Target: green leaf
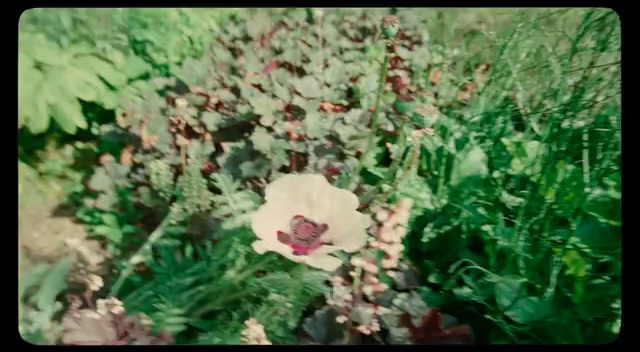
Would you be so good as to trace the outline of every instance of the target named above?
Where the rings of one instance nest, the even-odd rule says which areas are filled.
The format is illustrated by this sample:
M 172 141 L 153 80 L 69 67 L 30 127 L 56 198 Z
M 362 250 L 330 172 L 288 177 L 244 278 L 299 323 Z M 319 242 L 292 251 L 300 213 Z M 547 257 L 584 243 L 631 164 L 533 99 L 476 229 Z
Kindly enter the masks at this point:
M 497 280 L 494 290 L 497 304 L 501 309 L 505 309 L 511 305 L 515 300 L 523 294 L 524 290 L 524 284 L 527 280 L 525 278 L 515 275 L 508 275 L 504 276 Z
M 152 67 L 140 57 L 135 55 L 132 55 L 127 58 L 123 67 L 122 68 L 122 72 L 130 79 L 134 79 L 139 77 L 151 71 Z
M 318 98 L 322 97 L 322 90 L 320 84 L 317 79 L 312 76 L 306 76 L 302 78 L 294 80 L 293 84 L 295 88 L 303 97 L 308 98 Z
M 573 250 L 569 250 L 562 258 L 564 262 L 568 266 L 567 274 L 578 277 L 583 277 L 587 275 L 588 270 L 589 266 L 585 260 L 578 251 Z
M 503 143 L 512 156 L 509 172 L 513 174 L 524 174 L 532 176 L 539 174 L 542 168 L 542 156 L 544 153 L 545 145 L 538 141 L 534 140 L 522 141 L 522 135 L 520 134 L 510 138 L 502 138 Z
M 550 305 L 548 301 L 535 297 L 530 296 L 519 300 L 508 309 L 504 314 L 515 322 L 522 324 L 527 324 L 545 317 L 548 313 Z
M 454 186 L 459 184 L 466 179 L 473 178 L 485 178 L 488 174 L 487 157 L 482 148 L 475 146 L 462 153 L 461 157 L 457 159 L 453 167 L 451 179 L 450 183 Z
M 19 298 L 22 299 L 24 294 L 29 289 L 36 286 L 43 280 L 50 269 L 52 265 L 45 263 L 39 263 L 22 276 L 19 280 Z
M 284 101 L 290 101 L 291 99 L 291 94 L 290 90 L 281 85 L 276 82 L 275 81 L 273 85 L 274 89 L 274 92 L 275 96 Z
M 580 240 L 584 244 L 597 253 L 607 252 L 621 249 L 621 242 L 620 235 L 613 230 L 614 228 L 599 221 L 598 218 L 592 215 L 587 215 L 577 227 L 575 234 Z
M 49 109 L 52 117 L 64 131 L 70 134 L 75 134 L 77 127 L 84 129 L 88 128 L 88 125 L 82 112 L 82 109 L 80 104 L 75 97 L 71 96 L 64 92 L 61 91 L 56 94 L 59 99 L 49 101 Z
M 243 178 L 262 177 L 266 177 L 269 171 L 270 164 L 268 160 L 264 158 L 259 158 L 261 159 L 246 161 L 240 164 L 239 168 L 241 172 Z
M 38 309 L 42 311 L 46 311 L 52 307 L 59 293 L 66 289 L 67 285 L 67 276 L 73 262 L 72 257 L 67 257 L 55 265 L 45 278 L 37 293 L 32 298 L 36 304 Z
M 119 106 L 120 101 L 120 97 L 114 92 L 109 89 L 101 83 L 105 88 L 97 97 L 96 102 L 100 103 L 104 108 L 110 110 L 114 109 Z
M 481 301 L 481 299 L 474 293 L 472 289 L 467 286 L 462 286 L 464 287 L 457 287 L 453 289 L 453 291 L 455 295 L 459 300 L 468 301 Z
M 71 53 L 63 51 L 57 44 L 47 39 L 45 35 L 41 33 L 36 34 L 21 34 L 19 44 L 20 42 L 19 50 L 27 54 L 35 60 L 48 65 L 57 66 L 62 66 L 68 64 L 72 57 Z
M 50 120 L 47 101 L 48 93 L 44 79 L 44 75 L 38 70 L 31 68 L 22 72 L 23 76 L 19 78 L 19 113 L 28 129 L 34 134 L 44 133 L 49 128 Z
M 249 102 L 253 108 L 254 112 L 259 115 L 262 115 L 261 123 L 265 125 L 270 126 L 275 120 L 274 115 L 274 111 L 281 109 L 281 104 L 277 101 L 264 94 L 259 94 L 250 98 Z
M 414 206 L 417 211 L 419 210 L 428 209 L 432 210 L 436 209 L 434 202 L 435 197 L 430 187 L 424 178 L 417 175 L 416 169 L 399 184 L 397 195 L 400 197 L 406 197 L 415 201 Z
M 313 342 L 320 344 L 330 344 L 343 339 L 344 331 L 344 325 L 337 323 L 336 319 L 339 315 L 337 311 L 329 306 L 326 306 L 321 309 L 316 311 L 313 315 L 306 319 L 303 324 L 303 328 L 308 335 L 312 338 Z
M 47 76 L 47 78 L 55 82 L 58 86 L 67 90 L 75 96 L 85 101 L 93 101 L 97 100 L 99 93 L 107 88 L 93 72 L 87 71 L 71 66 L 51 71 Z
M 319 113 L 315 111 L 307 111 L 305 118 L 303 122 L 303 127 L 306 135 L 310 138 L 320 139 L 324 137 L 329 133 L 331 122 L 328 118 L 326 118 Z
M 250 138 L 251 141 L 255 149 L 265 154 L 266 155 L 270 155 L 271 147 L 275 139 L 265 128 L 258 126 L 254 131 Z
M 224 121 L 223 117 L 220 113 L 216 112 L 212 112 L 206 111 L 202 113 L 201 119 L 205 124 L 206 125 L 208 130 L 211 132 L 217 131 Z
M 95 73 L 103 78 L 106 82 L 115 87 L 122 87 L 126 85 L 128 80 L 126 75 L 116 69 L 114 65 L 106 61 L 100 59 L 92 55 L 86 55 L 75 58 L 74 63 L 78 67 Z

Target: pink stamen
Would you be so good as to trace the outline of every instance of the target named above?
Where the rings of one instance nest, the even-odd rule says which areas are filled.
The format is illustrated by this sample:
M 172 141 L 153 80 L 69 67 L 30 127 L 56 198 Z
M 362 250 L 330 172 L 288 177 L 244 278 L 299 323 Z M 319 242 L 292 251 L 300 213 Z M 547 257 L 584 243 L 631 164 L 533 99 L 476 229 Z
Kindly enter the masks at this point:
M 290 246 L 293 250 L 293 255 L 308 255 L 312 250 L 316 249 L 324 244 L 329 244 L 322 239 L 322 236 L 328 228 L 328 224 L 318 224 L 302 215 L 294 215 L 290 223 L 291 230 L 291 234 L 281 231 L 277 231 L 277 237 L 279 242 Z

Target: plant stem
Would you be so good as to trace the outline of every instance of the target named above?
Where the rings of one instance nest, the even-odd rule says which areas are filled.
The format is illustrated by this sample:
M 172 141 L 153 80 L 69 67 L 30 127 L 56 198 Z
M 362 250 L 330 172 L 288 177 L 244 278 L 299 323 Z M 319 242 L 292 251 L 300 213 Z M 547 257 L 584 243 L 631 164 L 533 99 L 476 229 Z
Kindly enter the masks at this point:
M 224 303 L 231 301 L 237 298 L 242 297 L 255 292 L 259 291 L 263 289 L 262 287 L 249 287 L 249 288 L 237 292 L 231 295 L 223 296 L 219 296 L 222 297 L 210 303 L 195 311 L 192 315 L 193 317 L 198 318 L 204 314 L 217 307 Z
M 354 291 L 357 291 L 356 297 L 354 299 L 353 303 L 353 307 L 357 306 L 358 302 L 360 302 L 363 294 L 361 282 L 361 278 L 363 270 L 362 267 L 356 267 L 356 276 L 354 277 L 354 281 L 353 285 Z M 352 324 L 353 322 L 351 313 L 349 314 L 348 320 L 345 325 L 347 329 L 345 333 L 344 344 L 348 344 L 351 338 L 352 328 Z
M 387 200 L 397 189 L 400 184 L 406 179 L 413 170 L 417 163 L 418 157 L 419 159 L 420 146 L 416 144 L 413 147 L 410 155 L 407 160 L 407 164 L 405 165 L 403 174 L 399 177 L 395 178 L 393 183 L 389 190 L 375 198 L 372 204 L 376 204 L 379 202 L 383 202 Z
M 583 175 L 584 189 L 585 193 L 590 193 L 590 183 L 589 160 L 589 152 L 588 131 L 585 129 L 582 136 L 583 138 L 582 162 L 583 164 Z
M 359 161 L 358 167 L 354 173 L 352 174 L 346 187 L 348 189 L 350 188 L 364 167 L 364 163 L 373 149 L 374 139 L 377 131 L 379 107 L 385 84 L 385 79 L 387 74 L 388 68 L 389 55 L 385 47 L 383 63 L 380 70 L 379 83 L 374 109 L 371 122 L 371 130 L 368 136 L 367 146 L 365 150 L 362 154 Z
M 211 304 L 216 306 L 221 301 L 225 299 L 225 295 L 235 288 L 238 283 L 242 281 L 249 276 L 259 270 L 262 269 L 265 264 L 276 258 L 268 254 L 263 256 L 256 262 L 249 265 L 249 269 L 239 274 L 234 278 L 223 292 L 218 294 L 218 299 Z M 216 285 L 211 285 L 192 300 L 192 304 L 191 302 L 186 309 L 187 310 L 191 309 L 194 306 L 203 298 L 215 292 Z
M 139 260 L 145 252 L 149 250 L 156 241 L 163 235 L 165 227 L 169 224 L 170 220 L 170 214 L 168 214 L 151 234 L 143 246 L 139 248 L 134 255 L 130 257 L 129 261 L 127 262 L 125 270 L 122 271 L 119 277 L 112 287 L 109 294 L 111 296 L 117 297 L 118 292 L 125 281 L 133 271 L 135 267 L 135 265 L 139 263 Z

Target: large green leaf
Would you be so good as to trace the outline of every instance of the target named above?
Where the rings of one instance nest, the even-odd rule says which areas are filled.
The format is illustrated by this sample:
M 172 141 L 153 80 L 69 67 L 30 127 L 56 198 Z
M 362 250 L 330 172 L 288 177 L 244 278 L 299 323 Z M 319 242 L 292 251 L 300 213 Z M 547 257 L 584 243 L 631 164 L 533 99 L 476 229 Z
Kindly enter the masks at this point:
M 130 79 L 134 79 L 139 77 L 151 71 L 151 66 L 141 58 L 135 55 L 130 55 L 126 60 L 122 69 L 124 74 Z
M 39 263 L 22 276 L 19 280 L 19 298 L 22 299 L 25 292 L 31 288 L 37 286 L 41 282 L 42 282 L 46 275 L 49 271 L 52 265 L 45 263 Z
M 278 110 L 282 106 L 281 102 L 275 100 L 264 94 L 260 94 L 254 96 L 249 99 L 249 102 L 253 108 L 255 113 L 262 116 L 260 122 L 264 125 L 270 126 L 275 122 L 274 111 Z
M 44 311 L 51 308 L 55 302 L 57 295 L 67 288 L 67 276 L 73 262 L 72 257 L 67 257 L 59 262 L 47 275 L 41 285 L 37 293 L 32 298 L 39 310 Z
M 322 97 L 322 90 L 320 84 L 317 79 L 312 76 L 306 76 L 302 78 L 294 80 L 293 84 L 295 88 L 303 97 L 308 98 L 318 98 Z
M 115 87 L 120 87 L 125 86 L 128 80 L 126 75 L 116 69 L 114 65 L 106 61 L 100 59 L 92 55 L 84 55 L 75 58 L 74 63 L 77 67 L 94 72 L 104 79 L 106 82 Z
M 500 278 L 495 284 L 495 293 L 496 301 L 498 305 L 501 309 L 505 309 L 511 305 L 519 297 L 523 294 L 524 290 L 524 284 L 527 280 L 525 278 L 515 275 L 508 275 Z
M 538 297 L 534 297 L 530 296 L 519 300 L 510 307 L 504 314 L 515 322 L 522 324 L 527 324 L 540 319 L 546 316 L 549 310 L 549 302 Z
M 456 161 L 453 167 L 451 179 L 451 184 L 455 186 L 459 184 L 463 181 L 470 178 L 485 178 L 488 174 L 487 157 L 482 148 L 475 146 L 461 153 L 460 157 Z
M 64 131 L 70 134 L 75 134 L 78 127 L 85 130 L 88 126 L 87 122 L 82 112 L 82 107 L 77 99 L 64 90 L 64 85 L 53 81 L 47 83 L 47 89 L 51 89 L 49 97 L 48 105 L 51 116 Z
M 19 127 L 25 124 L 29 123 L 29 119 L 33 116 L 35 124 L 31 125 L 32 129 L 30 128 L 32 133 L 39 133 L 44 131 L 48 126 L 48 117 L 36 119 L 46 113 L 46 105 L 40 95 L 39 86 L 41 83 L 43 76 L 42 72 L 33 67 L 33 60 L 26 54 L 19 52 L 18 83 L 18 109 Z M 44 105 L 44 111 L 41 110 Z M 44 124 L 46 121 L 46 127 Z
M 61 88 L 66 88 L 68 92 L 85 101 L 94 101 L 98 98 L 100 81 L 98 77 L 92 72 L 76 68 L 72 66 L 56 69 L 58 70 L 53 70 L 47 75 L 49 79 L 58 83 Z
M 19 86 L 19 114 L 22 118 L 24 123 L 33 134 L 43 133 L 48 129 L 50 122 L 48 106 L 47 102 L 48 94 L 43 74 L 39 71 L 31 68 L 30 73 L 20 79 Z
M 598 218 L 592 215 L 586 215 L 576 229 L 575 235 L 579 238 L 581 242 L 588 246 L 592 250 L 597 253 L 605 253 L 613 251 L 620 250 L 621 246 L 621 241 L 619 236 L 613 228 L 598 220 Z
M 68 64 L 72 57 L 71 53 L 64 51 L 56 44 L 46 38 L 44 34 L 38 33 L 40 34 L 20 34 L 19 50 L 27 54 L 36 61 L 49 65 L 58 66 L 63 66 Z

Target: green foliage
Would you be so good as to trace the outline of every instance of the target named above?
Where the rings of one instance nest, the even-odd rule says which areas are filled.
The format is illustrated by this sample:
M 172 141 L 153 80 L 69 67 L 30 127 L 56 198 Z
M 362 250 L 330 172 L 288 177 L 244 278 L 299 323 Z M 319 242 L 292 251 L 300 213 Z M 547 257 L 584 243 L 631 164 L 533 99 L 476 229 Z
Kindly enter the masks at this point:
M 605 134 L 617 141 L 618 127 L 592 117 L 604 114 L 619 116 L 619 26 L 614 12 L 559 10 L 521 15 L 519 28 L 504 27 L 505 33 L 488 33 L 495 51 L 473 55 L 483 41 L 477 38 L 448 38 L 465 46 L 464 57 L 456 60 L 476 67 L 485 61 L 492 64 L 486 83 L 467 104 L 448 103 L 442 84 L 458 76 L 473 82 L 478 74 L 442 57 L 442 61 L 431 60 L 443 72 L 433 90 L 439 92 L 437 105 L 442 114 L 432 127 L 442 139 L 423 144 L 425 152 L 419 172 L 436 191 L 436 204 L 442 204 L 437 214 L 427 211 L 415 220 L 408 246 L 410 256 L 423 270 L 430 287 L 445 292 L 445 308 L 471 322 L 473 326 L 490 324 L 477 333 L 481 341 L 514 343 L 610 341 L 614 337 L 597 324 L 609 325 L 617 318 L 609 308 L 596 311 L 587 307 L 597 298 L 603 302 L 615 302 L 621 289 L 616 283 L 606 289 L 587 277 L 606 276 L 613 282 L 619 282 L 618 260 L 620 252 L 619 224 L 616 213 L 621 207 L 615 188 L 621 185 L 616 181 L 607 183 L 605 174 L 617 173 L 620 143 L 609 143 L 608 155 L 616 158 L 614 163 L 597 164 L 604 153 L 605 140 L 600 140 Z M 547 33 L 548 26 L 562 26 L 569 36 L 556 38 Z M 595 203 L 609 206 L 609 215 L 594 215 Z M 564 327 L 555 315 L 566 311 Z M 451 12 L 447 24 L 462 15 Z M 474 182 L 461 180 L 476 175 Z M 603 263 L 597 270 L 593 261 Z M 546 92 L 539 87 L 555 87 Z
M 96 150 L 101 162 L 76 195 L 82 203 L 78 215 L 112 252 L 126 309 L 148 314 L 160 328 L 175 334 L 178 343 L 239 344 L 245 320 L 254 317 L 262 324 L 273 343 L 296 343 L 300 326 L 317 341 L 330 344 L 341 338 L 334 326 L 336 313 L 311 303 L 328 289 L 325 272 L 306 271 L 281 257 L 255 254 L 250 219 L 267 184 L 285 173 L 320 172 L 336 185 L 354 190 L 363 205 L 373 206 L 399 198 L 412 198 L 414 205 L 405 242 L 406 255 L 421 273 L 411 283 L 395 284 L 393 291 L 412 291 L 408 305 L 395 308 L 393 317 L 382 318 L 389 341 L 405 344 L 410 339 L 394 315 L 409 313 L 415 320 L 427 315 L 425 302 L 455 316 L 472 327 L 479 343 L 595 343 L 612 341 L 619 326 L 621 260 L 620 29 L 614 12 L 600 9 L 478 10 L 389 9 L 279 10 L 114 9 L 104 10 L 32 10 L 22 19 L 19 60 L 19 127 L 34 135 L 48 130 L 51 118 L 66 134 L 89 128 L 101 137 Z M 380 19 L 391 11 L 398 17 L 400 27 L 388 52 L 379 34 Z M 116 122 L 95 129 L 95 105 L 114 114 Z M 40 309 L 53 303 L 59 288 L 39 295 Z M 408 95 L 412 104 L 392 107 Z M 33 286 L 28 279 L 21 287 L 21 293 Z M 52 278 L 52 286 L 65 288 Z
M 52 344 L 56 342 L 61 331 L 59 326 L 54 323 L 54 317 L 62 308 L 62 304 L 56 299 L 67 287 L 67 276 L 73 262 L 73 258 L 68 257 L 51 266 L 47 264 L 40 264 L 34 267 L 19 280 L 19 330 L 21 335 L 26 341 L 36 344 Z
M 113 110 L 119 103 L 118 91 L 126 85 L 130 79 L 138 77 L 146 71 L 145 67 L 128 68 L 129 76 L 121 71 L 116 62 L 106 58 L 98 51 L 94 49 L 87 50 L 81 42 L 62 47 L 47 38 L 43 33 L 23 31 L 20 36 L 19 65 L 19 128 L 25 126 L 33 135 L 47 131 L 52 118 L 65 133 L 75 134 L 78 129 L 87 129 L 89 125 L 81 102 L 92 102 L 107 110 Z

